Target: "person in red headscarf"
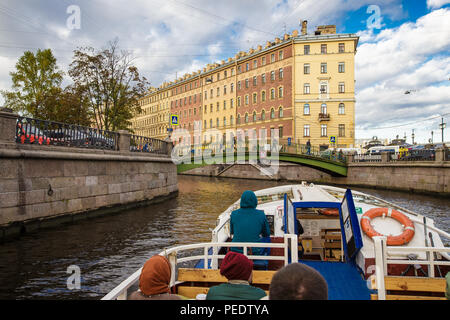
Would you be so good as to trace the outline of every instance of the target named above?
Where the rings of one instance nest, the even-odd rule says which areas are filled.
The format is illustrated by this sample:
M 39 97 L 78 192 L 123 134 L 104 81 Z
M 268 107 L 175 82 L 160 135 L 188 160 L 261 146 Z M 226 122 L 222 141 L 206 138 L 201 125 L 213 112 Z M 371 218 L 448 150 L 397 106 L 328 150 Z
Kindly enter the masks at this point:
M 139 280 L 139 290 L 131 294 L 128 298 L 130 300 L 181 300 L 182 298 L 175 294 L 171 294 L 169 284 L 170 286 L 171 270 L 169 261 L 163 256 L 159 255 L 154 255 L 143 266 Z
M 240 253 L 229 251 L 224 258 L 220 267 L 220 274 L 227 278 L 228 282 L 210 288 L 206 296 L 206 300 L 258 300 L 266 296 L 266 292 L 260 288 L 250 285 L 253 271 L 253 262 L 244 255 Z

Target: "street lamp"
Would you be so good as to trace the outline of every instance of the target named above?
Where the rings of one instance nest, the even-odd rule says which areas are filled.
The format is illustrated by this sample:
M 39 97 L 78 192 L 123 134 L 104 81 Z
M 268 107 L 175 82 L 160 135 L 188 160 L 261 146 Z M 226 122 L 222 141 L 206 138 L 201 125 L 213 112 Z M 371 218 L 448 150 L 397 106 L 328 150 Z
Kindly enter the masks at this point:
M 441 130 L 442 136 L 442 143 L 444 143 L 444 130 L 446 127 L 446 123 L 444 123 L 444 119 L 442 116 L 441 120 L 441 124 L 439 126 Z

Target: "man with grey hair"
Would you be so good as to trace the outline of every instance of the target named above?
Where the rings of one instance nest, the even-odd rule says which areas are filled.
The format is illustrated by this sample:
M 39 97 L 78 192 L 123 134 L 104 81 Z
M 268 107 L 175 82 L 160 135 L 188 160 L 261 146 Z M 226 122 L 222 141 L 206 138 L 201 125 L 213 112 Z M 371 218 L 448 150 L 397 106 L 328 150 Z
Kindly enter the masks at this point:
M 304 264 L 298 263 L 292 263 L 282 268 L 275 273 L 271 281 L 269 292 L 269 300 L 328 300 L 328 289 L 327 282 L 319 272 L 312 268 Z

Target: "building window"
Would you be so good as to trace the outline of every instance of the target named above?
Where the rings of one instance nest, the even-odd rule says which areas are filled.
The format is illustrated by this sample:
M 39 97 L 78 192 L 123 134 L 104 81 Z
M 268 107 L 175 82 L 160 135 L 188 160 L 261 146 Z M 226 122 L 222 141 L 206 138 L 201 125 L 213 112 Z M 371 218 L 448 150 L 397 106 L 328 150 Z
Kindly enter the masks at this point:
M 338 114 L 342 114 L 341 115 L 345 114 L 345 107 L 344 103 L 340 103 L 339 106 L 338 110 Z
M 257 67 L 257 60 L 254 60 L 253 63 L 254 68 L 256 69 Z
M 279 127 L 279 138 L 283 138 L 283 127 Z
M 264 91 L 262 91 L 261 96 L 261 100 L 262 102 L 266 101 L 266 92 Z
M 245 82 L 245 88 L 249 88 L 249 79 L 246 79 Z
M 220 103 L 218 102 L 217 101 L 216 106 L 217 111 L 220 111 Z
M 205 130 L 207 127 L 207 122 L 208 121 L 204 120 L 204 124 Z
M 271 110 L 271 114 L 270 115 L 271 119 L 275 119 L 275 111 L 273 107 Z
M 224 73 L 224 77 L 226 80 L 227 76 L 227 71 L 225 69 Z
M 326 137 L 327 135 L 327 126 L 328 125 L 325 124 L 321 125 L 321 135 L 322 137 Z
M 270 93 L 271 97 L 272 100 L 275 99 L 275 89 L 271 89 L 271 95 Z
M 340 93 L 345 93 L 345 84 L 344 82 L 340 82 L 338 86 L 339 92 Z
M 304 115 L 310 115 L 310 105 L 308 104 L 304 104 Z
M 284 91 L 282 86 L 278 88 L 279 92 L 278 97 L 281 98 L 284 96 Z
M 265 65 L 266 63 L 266 58 L 264 55 L 262 58 L 262 65 Z
M 237 118 L 237 122 L 235 123 L 240 124 L 241 120 L 240 122 L 240 116 L 238 113 Z
M 226 124 L 226 117 L 224 117 L 223 120 L 223 125 L 225 128 Z
M 226 110 L 226 100 L 224 100 L 223 103 L 223 110 Z
M 218 129 L 220 127 L 220 123 L 219 118 L 216 118 L 216 125 Z
M 304 55 L 309 55 L 310 53 L 310 45 L 304 45 Z
M 283 68 L 280 68 L 279 71 L 279 78 L 280 80 L 283 79 L 284 75 L 284 71 Z
M 207 105 L 205 105 L 204 109 L 204 113 L 207 114 Z
M 279 109 L 279 118 L 283 118 L 283 109 L 281 106 Z
M 345 71 L 345 62 L 339 62 L 338 67 L 338 72 L 340 73 L 344 73 Z
M 254 76 L 253 79 L 253 86 L 256 86 L 257 84 L 257 76 Z
M 274 81 L 275 79 L 275 71 L 271 71 L 271 80 Z
M 304 125 L 304 137 L 309 137 L 310 135 L 310 125 Z
M 227 88 L 225 84 L 224 86 L 224 89 L 223 90 L 225 96 L 227 92 Z
M 273 52 L 271 55 L 271 63 L 275 62 L 275 55 Z
M 237 89 L 240 90 L 241 90 L 241 83 L 239 80 L 237 83 Z
M 234 99 L 230 99 L 230 108 L 233 108 L 234 106 Z
M 249 103 L 249 95 L 245 95 L 245 105 L 248 105 Z
M 256 104 L 257 102 L 257 93 L 253 93 L 253 104 Z
M 339 43 L 339 53 L 344 53 L 345 51 L 345 43 Z
M 257 115 L 255 110 L 253 113 L 253 122 L 256 122 L 257 120 Z
M 339 137 L 345 137 L 345 124 L 339 124 Z
M 326 105 L 325 103 L 321 105 L 321 112 L 322 114 L 326 114 L 327 112 L 327 103 Z
M 248 114 L 247 112 L 245 115 L 245 123 L 248 123 L 249 119 Z
M 210 119 L 210 128 L 213 128 L 213 121 L 214 120 Z
M 321 54 L 327 54 L 327 44 L 321 44 Z
M 264 121 L 265 119 L 265 112 L 264 108 L 261 112 L 261 120 Z
M 267 83 L 266 82 L 266 75 L 264 74 L 261 75 L 262 83 L 263 84 Z
M 246 63 L 246 71 L 249 71 L 250 67 L 249 69 L 249 63 Z
M 241 105 L 241 97 L 237 97 L 237 107 L 240 107 Z
M 309 83 L 305 83 L 304 86 L 304 94 L 310 94 L 310 85 Z
M 328 85 L 326 84 L 321 84 L 320 87 L 320 92 L 321 94 L 325 94 L 328 93 Z
M 241 72 L 241 66 L 238 66 L 237 69 L 239 75 Z
M 230 92 L 233 93 L 234 91 L 234 83 L 231 83 L 230 88 Z
M 232 115 L 230 117 L 230 124 L 231 126 L 234 125 L 234 121 L 233 123 L 234 119 Z
M 326 74 L 327 72 L 327 63 L 321 63 L 321 72 L 322 74 Z
M 231 71 L 231 76 L 234 76 L 234 68 L 232 68 Z
M 304 64 L 304 74 L 310 74 L 310 64 L 308 63 L 306 64 Z
M 279 60 L 282 60 L 283 58 L 283 51 L 279 51 Z

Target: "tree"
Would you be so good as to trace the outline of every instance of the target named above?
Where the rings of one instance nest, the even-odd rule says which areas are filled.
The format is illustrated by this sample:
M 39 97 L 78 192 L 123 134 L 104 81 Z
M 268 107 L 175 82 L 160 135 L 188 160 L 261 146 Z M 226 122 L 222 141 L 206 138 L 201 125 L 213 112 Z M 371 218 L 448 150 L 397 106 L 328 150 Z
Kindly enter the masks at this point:
M 49 101 L 55 99 L 54 95 L 60 93 L 60 86 L 62 82 L 64 73 L 60 71 L 56 63 L 56 59 L 53 55 L 51 49 L 39 50 L 35 54 L 30 51 L 26 51 L 22 57 L 20 57 L 16 65 L 16 72 L 10 72 L 13 85 L 12 86 L 13 91 L 1 91 L 5 101 L 5 106 L 23 114 L 27 116 L 36 117 L 41 115 L 48 105 Z
M 55 93 L 49 96 L 47 100 L 46 106 L 39 118 L 63 123 L 80 125 L 81 126 L 92 126 L 92 112 L 89 108 L 89 104 L 86 97 L 80 89 L 72 85 L 67 87 L 63 90 L 59 89 L 60 88 L 55 89 Z
M 128 129 L 131 125 L 131 120 L 134 114 L 141 111 L 138 100 L 148 89 L 149 84 L 145 77 L 140 77 L 138 70 L 133 64 L 134 59 L 130 53 L 125 51 L 119 51 L 118 46 L 118 40 L 109 43 L 109 47 L 101 51 L 95 51 L 92 47 L 76 49 L 74 53 L 74 59 L 70 66 L 69 73 L 74 82 L 74 86 L 83 92 L 90 107 L 94 115 L 94 120 L 97 127 L 104 130 L 111 131 L 115 131 L 123 129 Z

